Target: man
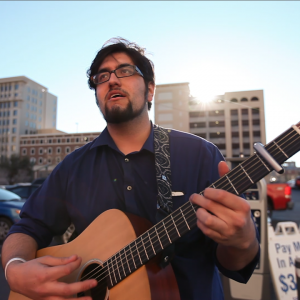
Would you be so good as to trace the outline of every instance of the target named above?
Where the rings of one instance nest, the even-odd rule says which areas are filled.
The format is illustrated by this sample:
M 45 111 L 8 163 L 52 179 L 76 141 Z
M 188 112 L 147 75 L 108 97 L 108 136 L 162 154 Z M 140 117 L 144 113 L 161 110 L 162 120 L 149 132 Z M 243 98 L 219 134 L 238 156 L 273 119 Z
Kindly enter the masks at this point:
M 11 289 L 32 299 L 63 299 L 96 286 L 96 280 L 90 280 L 68 284 L 56 281 L 79 267 L 81 260 L 76 254 L 76 248 L 73 256 L 66 258 L 57 258 L 48 256 L 35 259 L 35 254 L 38 249 L 45 247 L 50 243 L 52 236 L 62 234 L 72 221 L 79 235 L 98 215 L 109 209 L 115 208 L 138 215 L 156 224 L 157 192 L 153 138 L 153 127 L 148 115 L 155 88 L 153 65 L 144 55 L 145 50 L 132 43 L 122 39 L 112 40 L 99 51 L 88 72 L 90 88 L 95 89 L 96 101 L 107 123 L 107 127 L 97 139 L 70 154 L 56 168 L 41 187 L 26 203 L 21 213 L 21 221 L 12 228 L 3 246 L 2 262 Z M 181 299 L 223 299 L 221 284 L 217 268 L 225 275 L 241 282 L 247 282 L 257 264 L 259 253 L 259 246 L 249 204 L 243 199 L 227 192 L 206 187 L 228 172 L 228 168 L 217 148 L 212 144 L 196 136 L 172 130 L 170 134 L 170 153 L 173 191 L 182 191 L 182 196 L 173 197 L 173 209 L 175 210 L 189 200 L 201 207 L 196 211 L 197 227 L 177 242 L 172 266 L 178 283 Z M 194 193 L 204 191 L 204 197 Z

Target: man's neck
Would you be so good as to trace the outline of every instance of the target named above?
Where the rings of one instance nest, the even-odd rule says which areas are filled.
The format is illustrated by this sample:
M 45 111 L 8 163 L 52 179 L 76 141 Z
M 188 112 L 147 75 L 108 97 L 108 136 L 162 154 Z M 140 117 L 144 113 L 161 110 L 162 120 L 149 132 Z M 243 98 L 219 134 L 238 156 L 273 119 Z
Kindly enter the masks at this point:
M 141 120 L 136 119 L 131 121 L 119 124 L 107 124 L 108 130 L 111 136 L 119 150 L 126 155 L 133 152 L 140 150 L 149 136 L 151 131 L 151 124 L 149 118 L 145 118 Z

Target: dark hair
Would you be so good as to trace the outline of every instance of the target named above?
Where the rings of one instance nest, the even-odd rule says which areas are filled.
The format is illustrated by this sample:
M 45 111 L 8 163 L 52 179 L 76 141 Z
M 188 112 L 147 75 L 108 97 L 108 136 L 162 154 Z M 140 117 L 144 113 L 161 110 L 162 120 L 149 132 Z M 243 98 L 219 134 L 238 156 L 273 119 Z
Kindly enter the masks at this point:
M 143 76 L 146 88 L 146 95 L 148 92 L 148 83 L 152 83 L 155 84 L 154 65 L 152 61 L 145 56 L 145 51 L 146 49 L 139 46 L 135 43 L 120 37 L 109 39 L 106 43 L 105 43 L 97 54 L 90 67 L 87 72 L 88 80 L 88 84 L 90 88 L 96 90 L 96 86 L 90 78 L 97 73 L 100 66 L 106 57 L 114 53 L 124 52 L 131 58 L 133 62 L 140 70 L 143 74 Z M 150 110 L 152 103 L 148 101 L 148 110 Z M 96 98 L 96 102 L 98 106 L 98 103 Z

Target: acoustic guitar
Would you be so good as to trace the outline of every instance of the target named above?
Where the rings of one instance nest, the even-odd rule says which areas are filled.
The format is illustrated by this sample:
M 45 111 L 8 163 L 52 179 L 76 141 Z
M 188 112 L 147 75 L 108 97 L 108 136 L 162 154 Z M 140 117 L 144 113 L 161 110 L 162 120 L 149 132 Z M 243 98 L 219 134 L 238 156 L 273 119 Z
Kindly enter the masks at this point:
M 188 201 L 183 205 L 154 226 L 144 219 L 114 209 L 106 211 L 94 220 L 81 235 L 69 243 L 57 246 L 42 249 L 37 252 L 37 257 L 48 255 L 59 257 L 66 257 L 75 253 L 82 258 L 82 263 L 79 269 L 60 280 L 66 282 L 72 282 L 94 278 L 98 281 L 97 287 L 76 296 L 91 295 L 94 300 L 130 300 L 134 299 L 151 300 L 176 300 L 180 298 L 176 280 L 170 264 L 162 270 L 158 264 L 158 255 L 167 247 L 196 226 L 196 212 L 198 206 Z M 223 189 L 238 196 L 273 170 L 272 163 L 262 155 L 256 153 L 209 186 L 218 189 Z M 279 165 L 286 160 L 300 150 L 300 122 L 299 122 L 268 144 L 264 148 Z M 28 298 L 19 294 L 11 292 L 8 300 L 24 300 Z

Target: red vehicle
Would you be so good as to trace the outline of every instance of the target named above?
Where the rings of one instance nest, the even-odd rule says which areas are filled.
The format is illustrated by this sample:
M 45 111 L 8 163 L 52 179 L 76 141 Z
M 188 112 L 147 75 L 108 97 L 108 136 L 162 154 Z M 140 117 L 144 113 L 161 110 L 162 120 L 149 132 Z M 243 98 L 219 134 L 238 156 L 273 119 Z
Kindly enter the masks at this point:
M 270 215 L 273 210 L 280 210 L 293 209 L 294 203 L 291 198 L 292 188 L 286 183 L 271 183 L 267 185 L 268 209 Z
M 300 188 L 300 177 L 297 177 L 295 180 L 295 185 L 299 190 Z

